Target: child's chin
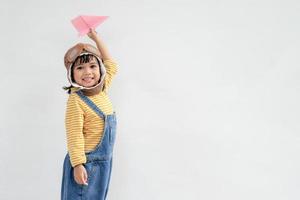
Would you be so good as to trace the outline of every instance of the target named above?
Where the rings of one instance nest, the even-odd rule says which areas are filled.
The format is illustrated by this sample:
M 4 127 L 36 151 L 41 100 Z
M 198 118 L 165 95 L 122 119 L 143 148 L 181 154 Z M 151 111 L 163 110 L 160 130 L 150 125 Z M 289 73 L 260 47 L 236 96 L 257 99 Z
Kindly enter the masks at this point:
M 87 88 L 93 87 L 97 84 L 83 84 L 83 86 Z

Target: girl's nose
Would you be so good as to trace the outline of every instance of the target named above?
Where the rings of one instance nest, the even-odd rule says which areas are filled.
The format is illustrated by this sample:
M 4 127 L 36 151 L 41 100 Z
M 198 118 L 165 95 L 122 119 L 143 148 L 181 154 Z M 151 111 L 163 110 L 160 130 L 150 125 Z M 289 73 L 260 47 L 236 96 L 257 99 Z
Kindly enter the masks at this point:
M 86 67 L 84 71 L 85 74 L 90 74 L 91 73 L 91 69 L 88 67 Z

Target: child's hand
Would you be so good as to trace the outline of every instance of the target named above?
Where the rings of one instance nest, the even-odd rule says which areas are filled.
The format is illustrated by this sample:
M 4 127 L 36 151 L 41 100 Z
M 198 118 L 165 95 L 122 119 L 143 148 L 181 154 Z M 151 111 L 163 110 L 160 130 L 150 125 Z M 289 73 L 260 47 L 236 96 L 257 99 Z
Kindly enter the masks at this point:
M 96 31 L 92 29 L 90 29 L 90 31 L 87 35 L 96 43 L 97 47 L 101 54 L 103 60 L 112 60 L 112 59 L 105 45 L 102 40 L 102 38 L 98 36 Z
M 87 172 L 85 168 L 82 164 L 75 166 L 74 169 L 74 178 L 76 182 L 76 183 L 81 184 L 88 185 L 87 180 L 87 176 L 88 178 Z
M 96 42 L 98 38 L 98 37 L 97 33 L 94 29 L 90 28 L 90 32 L 86 34 L 88 35 L 88 37 L 92 39 L 92 40 Z

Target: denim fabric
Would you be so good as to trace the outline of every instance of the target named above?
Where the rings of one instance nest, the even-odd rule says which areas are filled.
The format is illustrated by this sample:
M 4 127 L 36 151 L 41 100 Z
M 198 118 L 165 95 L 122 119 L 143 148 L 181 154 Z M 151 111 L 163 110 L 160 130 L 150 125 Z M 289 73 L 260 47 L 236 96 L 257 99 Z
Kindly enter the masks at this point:
M 103 136 L 96 148 L 90 152 L 86 153 L 87 162 L 83 164 L 87 170 L 88 178 L 88 185 L 76 184 L 73 173 L 73 168 L 71 165 L 69 154 L 67 153 L 64 160 L 63 169 L 63 173 L 61 189 L 61 200 L 105 200 L 108 192 L 112 167 L 112 161 L 113 149 L 115 141 L 117 120 L 116 119 L 116 112 L 110 115 L 106 115 L 86 96 L 80 91 L 76 92 L 83 101 L 101 117 L 105 121 Z

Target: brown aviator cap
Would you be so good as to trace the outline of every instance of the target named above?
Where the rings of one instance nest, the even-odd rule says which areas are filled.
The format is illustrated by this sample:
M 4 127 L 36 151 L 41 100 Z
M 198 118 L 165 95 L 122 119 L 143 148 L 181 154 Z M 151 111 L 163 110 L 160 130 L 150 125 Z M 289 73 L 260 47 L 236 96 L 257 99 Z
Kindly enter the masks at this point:
M 79 43 L 69 49 L 66 53 L 64 57 L 64 63 L 67 70 L 69 70 L 70 65 L 71 65 L 80 54 L 84 52 L 90 53 L 96 56 L 101 59 L 102 57 L 98 49 L 91 45 L 87 43 Z

